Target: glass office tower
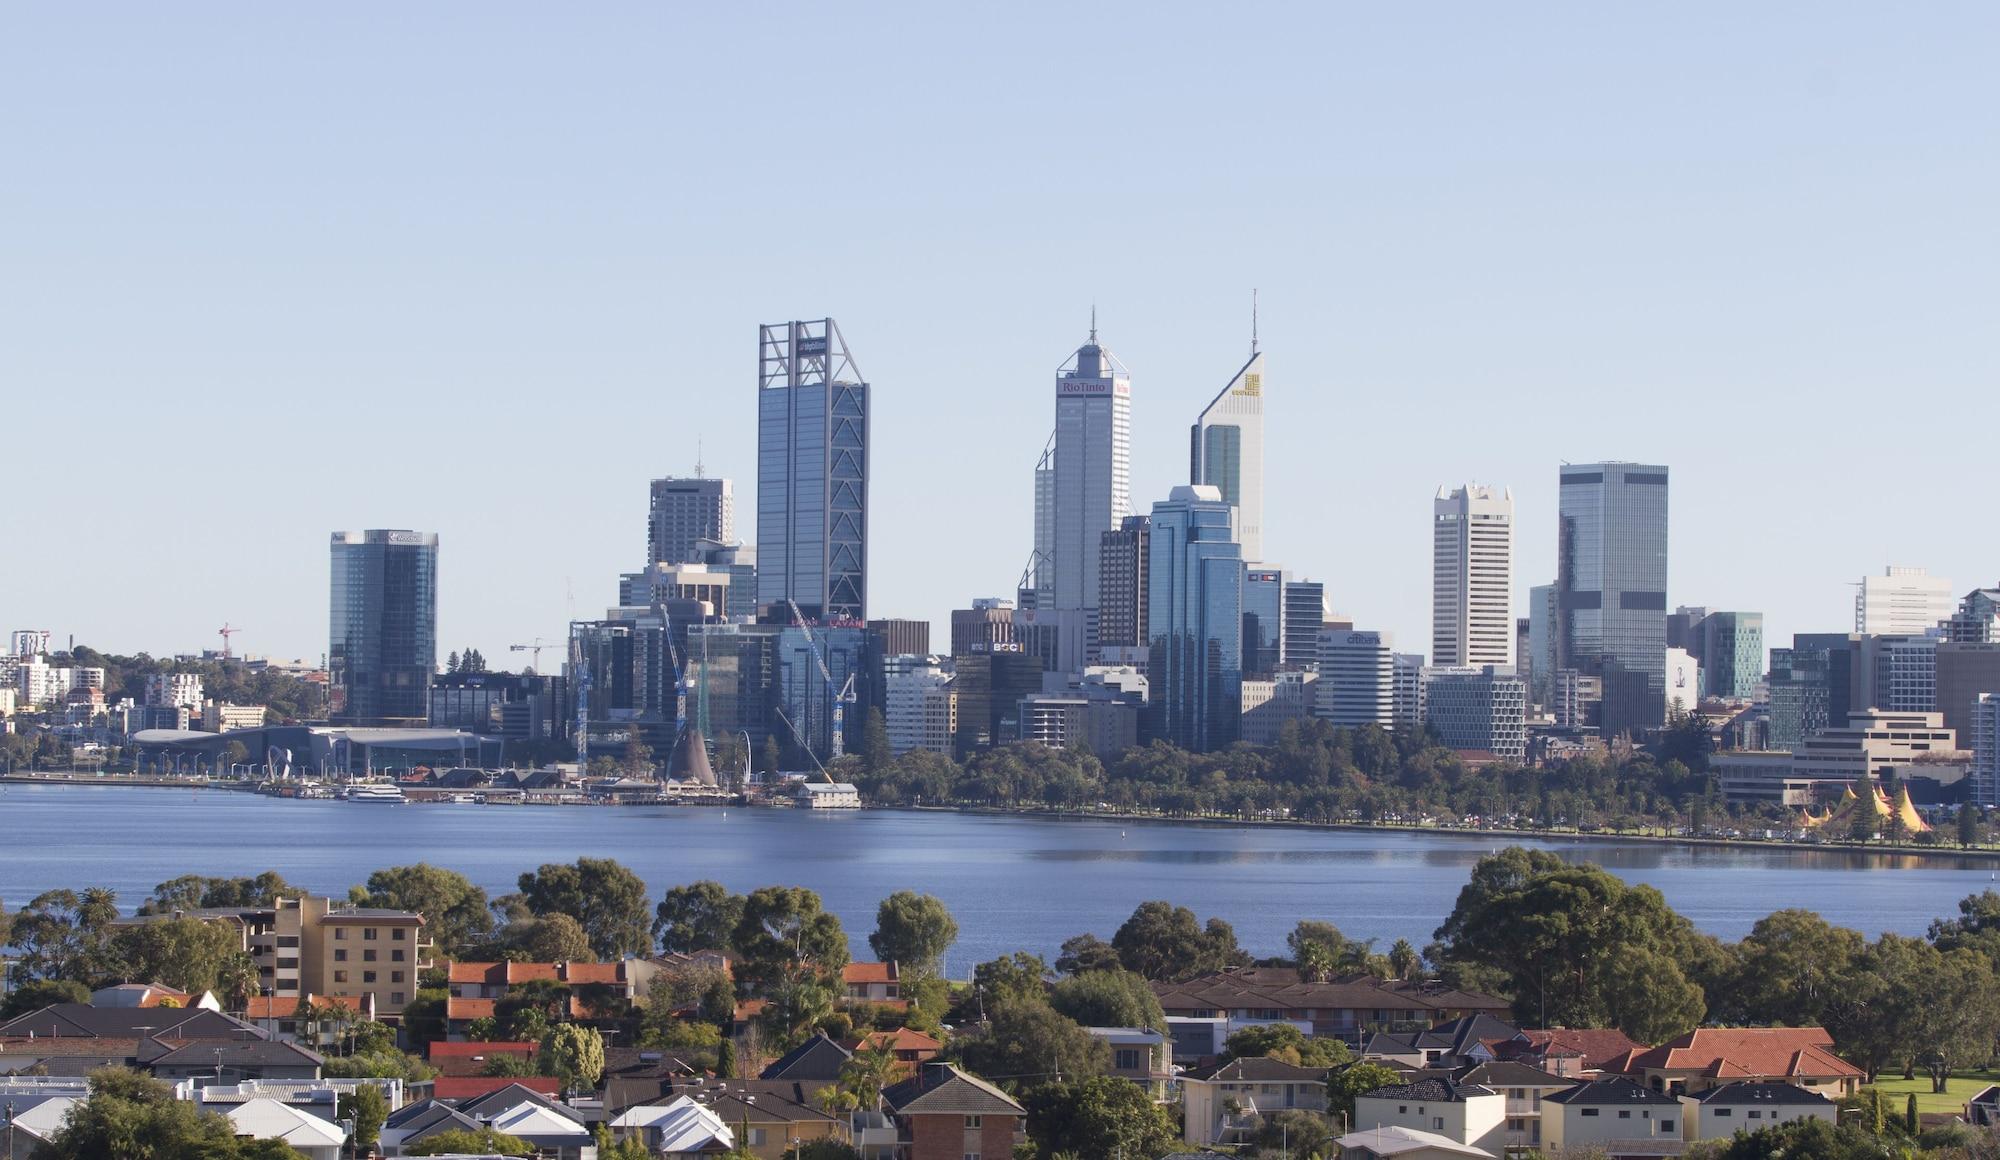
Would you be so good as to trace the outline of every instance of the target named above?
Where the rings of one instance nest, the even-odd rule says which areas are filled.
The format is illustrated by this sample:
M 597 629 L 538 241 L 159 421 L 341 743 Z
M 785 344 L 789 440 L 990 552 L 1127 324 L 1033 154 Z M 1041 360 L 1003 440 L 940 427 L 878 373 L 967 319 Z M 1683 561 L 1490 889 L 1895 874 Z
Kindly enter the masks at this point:
M 793 600 L 808 618 L 866 620 L 866 595 L 869 385 L 861 379 L 833 319 L 766 325 L 760 328 L 757 526 L 757 604 L 761 606 Z
M 332 533 L 329 667 L 331 719 L 337 724 L 417 726 L 427 725 L 429 694 L 436 667 L 436 570 L 438 539 L 436 534 L 402 530 L 372 530 Z
M 1603 737 L 1642 732 L 1664 723 L 1668 540 L 1668 467 L 1606 462 L 1561 467 L 1557 593 L 1559 666 L 1601 679 L 1602 705 L 1599 725 Z
M 1244 567 L 1240 546 L 1233 538 L 1232 507 L 1212 485 L 1174 487 L 1168 500 L 1154 504 L 1149 527 L 1148 608 L 1149 663 L 1155 736 L 1195 752 L 1219 750 L 1234 742 L 1240 733 L 1243 660 Z
M 1243 593 L 1243 664 L 1245 673 L 1266 677 L 1278 670 L 1281 661 L 1284 629 L 1284 573 L 1278 569 L 1252 568 L 1246 572 Z

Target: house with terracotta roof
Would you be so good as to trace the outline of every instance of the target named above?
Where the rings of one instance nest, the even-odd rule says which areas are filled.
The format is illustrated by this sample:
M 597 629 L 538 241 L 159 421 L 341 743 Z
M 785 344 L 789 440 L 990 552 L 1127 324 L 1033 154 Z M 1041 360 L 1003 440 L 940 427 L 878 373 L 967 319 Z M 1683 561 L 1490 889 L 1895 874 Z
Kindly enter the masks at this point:
M 966 1160 L 969 1156 L 985 1159 L 1012 1157 L 1015 1147 L 1024 1141 L 1025 1110 L 1001 1089 L 946 1062 L 926 1063 L 915 1077 L 883 1089 L 882 1099 L 896 1130 L 896 1160 Z
M 317 1048 L 333 1045 L 340 1036 L 342 1019 L 332 1014 L 338 1010 L 349 1012 L 348 1018 L 355 1022 L 374 1022 L 375 1010 L 371 995 L 323 996 L 309 993 L 302 997 L 261 995 L 250 1000 L 243 1014 L 245 1020 L 258 1026 L 273 1038 Z M 301 1022 L 298 1014 L 303 1003 L 309 1011 L 320 1011 L 323 1016 Z
M 842 970 L 843 999 L 847 1001 L 907 1006 L 900 993 L 900 976 L 898 965 L 892 962 L 849 962 Z
M 1832 1037 L 1821 1027 L 1700 1028 L 1654 1048 L 1630 1051 L 1604 1065 L 1603 1072 L 1625 1076 L 1657 1092 L 1679 1096 L 1739 1082 L 1776 1082 L 1806 1088 L 1833 1098 L 1854 1094 L 1866 1078 L 1863 1070 L 1831 1053 Z
M 869 1032 L 850 1044 L 843 1044 L 851 1051 L 888 1049 L 900 1063 L 906 1065 L 906 1074 L 913 1074 L 916 1065 L 935 1059 L 942 1052 L 943 1042 L 931 1035 L 906 1027 L 893 1030 Z
M 1497 1057 L 1524 1063 L 1554 1075 L 1572 1079 L 1595 1078 L 1608 1065 L 1647 1047 L 1614 1028 L 1601 1029 L 1529 1029 L 1522 1032 L 1524 1043 L 1502 1046 Z
M 428 1048 L 428 1061 L 440 1076 L 464 1077 L 485 1075 L 488 1067 L 496 1060 L 504 1058 L 526 1061 L 533 1058 L 538 1049 L 537 1043 L 521 1041 L 461 1042 L 433 1041 Z

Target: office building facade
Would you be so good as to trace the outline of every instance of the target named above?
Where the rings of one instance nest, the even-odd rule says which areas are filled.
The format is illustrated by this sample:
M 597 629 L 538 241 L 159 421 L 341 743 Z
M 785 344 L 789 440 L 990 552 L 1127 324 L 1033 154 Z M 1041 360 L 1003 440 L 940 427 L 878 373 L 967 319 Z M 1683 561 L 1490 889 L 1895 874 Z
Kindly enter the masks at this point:
M 1765 673 L 1762 613 L 1717 611 L 1702 617 L 1694 629 L 1694 654 L 1702 665 L 1704 695 L 1731 700 L 1746 700 L 1752 698 Z
M 1131 392 L 1130 375 L 1109 351 L 1098 344 L 1094 322 L 1089 339 L 1058 374 L 1055 391 L 1056 422 L 1047 480 L 1047 516 L 1052 529 L 1045 534 L 1053 576 L 1046 589 L 1055 609 L 1100 608 L 1102 534 L 1119 528 L 1131 511 L 1130 486 Z
M 1251 566 L 1245 573 L 1243 626 L 1244 668 L 1246 673 L 1266 678 L 1280 669 L 1283 649 L 1285 581 L 1281 570 Z
M 1554 677 L 1561 665 L 1556 650 L 1556 621 L 1559 616 L 1556 585 L 1535 585 L 1529 589 L 1529 616 L 1528 653 L 1525 671 L 1530 684 L 1530 695 L 1535 703 L 1546 706 L 1552 703 Z
M 1256 350 L 1254 341 L 1250 358 L 1205 409 L 1191 429 L 1190 483 L 1214 486 L 1236 512 L 1236 534 L 1246 561 L 1263 561 L 1263 408 L 1264 356 Z
M 735 539 L 732 486 L 728 479 L 697 477 L 664 477 L 651 481 L 648 526 L 648 563 L 680 564 L 694 561 L 700 540 L 730 543 Z
M 1148 582 L 1148 631 L 1154 736 L 1195 752 L 1219 750 L 1236 740 L 1240 729 L 1243 664 L 1243 563 L 1240 547 L 1233 538 L 1233 511 L 1212 485 L 1174 487 L 1168 499 L 1154 504 L 1150 522 Z
M 1510 491 L 1473 483 L 1448 491 L 1440 488 L 1433 502 L 1433 603 L 1432 664 L 1446 667 L 1514 664 L 1512 594 L 1513 501 Z
M 1560 666 L 1600 680 L 1602 692 L 1600 731 L 1605 737 L 1639 733 L 1663 724 L 1665 717 L 1666 588 L 1668 557 L 1668 467 L 1604 461 L 1560 468 L 1557 646 Z
M 1100 649 L 1137 647 L 1146 644 L 1147 612 L 1148 516 L 1135 515 L 1124 517 L 1118 529 L 1104 532 L 1101 537 L 1098 629 Z
M 1281 663 L 1284 667 L 1297 670 L 1317 669 L 1319 661 L 1320 636 L 1327 618 L 1325 587 L 1323 582 L 1306 579 L 1292 580 L 1287 578 L 1284 582 L 1284 598 Z
M 884 719 L 892 752 L 899 755 L 916 749 L 950 755 L 956 730 L 956 699 L 951 674 L 940 658 L 929 654 L 887 656 L 883 663 L 885 688 Z
M 1863 637 L 1860 642 L 1861 671 L 1858 678 L 1866 707 L 1894 713 L 1929 713 L 1937 710 L 1937 659 L 1941 639 L 1935 635 L 1884 635 Z
M 1855 605 L 1855 632 L 1866 635 L 1920 635 L 1935 629 L 1952 616 L 1954 602 L 1951 582 L 1946 578 L 1930 576 L 1922 567 L 1887 566 L 1882 575 L 1864 576 L 1858 584 Z
M 976 598 L 969 609 L 955 609 L 950 614 L 951 654 L 955 657 L 978 651 L 986 651 L 997 645 L 1011 645 L 1015 641 L 1014 602 L 1002 598 Z
M 1386 729 L 1394 726 L 1395 695 L 1394 637 L 1389 633 L 1348 629 L 1326 629 L 1320 634 L 1316 715 L 1338 727 L 1355 727 L 1374 723 Z
M 2000 693 L 1981 693 L 1975 700 L 1970 716 L 1973 760 L 1969 777 L 1969 799 L 1973 804 L 1986 808 L 2000 807 Z
M 1423 654 L 1395 653 L 1392 657 L 1393 670 L 1392 717 L 1394 727 L 1399 731 L 1413 731 L 1422 727 L 1426 717 L 1426 702 L 1428 669 Z
M 795 601 L 809 619 L 865 620 L 867 588 L 870 386 L 861 377 L 834 319 L 766 325 L 760 328 L 757 529 L 757 606 Z
M 1943 717 L 1943 724 L 1961 737 L 1970 736 L 1973 728 L 1971 716 L 1981 694 L 2000 694 L 2000 643 L 1947 643 L 1940 644 L 1936 654 L 1936 707 Z
M 1514 671 L 1501 665 L 1475 668 L 1432 669 L 1427 677 L 1425 699 L 1425 720 L 1448 748 L 1490 753 L 1500 760 L 1517 764 L 1525 760 L 1527 685 Z
M 429 689 L 436 670 L 437 567 L 438 539 L 436 534 L 397 529 L 379 529 L 355 532 L 335 532 L 331 537 L 330 638 L 328 657 L 330 718 L 335 724 L 421 726 L 427 722 Z

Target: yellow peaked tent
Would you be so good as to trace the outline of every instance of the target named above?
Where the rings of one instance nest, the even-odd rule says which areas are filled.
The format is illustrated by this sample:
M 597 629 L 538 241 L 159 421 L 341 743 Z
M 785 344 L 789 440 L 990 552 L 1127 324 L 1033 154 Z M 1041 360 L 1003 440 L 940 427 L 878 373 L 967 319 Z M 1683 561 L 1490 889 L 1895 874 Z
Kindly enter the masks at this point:
M 1929 832 L 1933 829 L 1916 810 L 1910 798 L 1907 786 L 1900 786 L 1893 804 L 1880 786 L 1871 781 L 1867 804 L 1877 818 L 1879 828 L 1886 830 L 1892 817 L 1899 821 L 1903 833 L 1909 835 Z M 1845 833 L 1852 828 L 1855 811 L 1864 807 L 1862 799 L 1855 794 L 1851 785 L 1843 789 L 1841 799 L 1831 812 L 1823 816 L 1815 816 L 1809 807 L 1804 812 L 1800 823 L 1807 829 L 1829 829 L 1835 833 Z

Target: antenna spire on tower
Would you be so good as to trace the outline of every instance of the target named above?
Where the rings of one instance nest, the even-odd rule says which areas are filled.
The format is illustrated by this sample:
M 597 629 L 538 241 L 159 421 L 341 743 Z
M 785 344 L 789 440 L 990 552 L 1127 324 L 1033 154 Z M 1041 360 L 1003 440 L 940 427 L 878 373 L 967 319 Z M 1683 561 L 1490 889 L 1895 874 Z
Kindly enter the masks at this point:
M 1090 343 L 1097 344 L 1097 309 L 1094 302 L 1091 308 L 1091 322 L 1089 336 Z
M 702 444 L 702 438 L 698 435 L 697 442 L 697 460 L 695 466 L 695 478 L 705 478 L 704 471 Z M 1253 350 L 1254 348 L 1254 336 L 1253 338 Z
M 1258 290 L 1253 287 L 1252 334 L 1250 348 L 1253 358 L 1258 352 Z

